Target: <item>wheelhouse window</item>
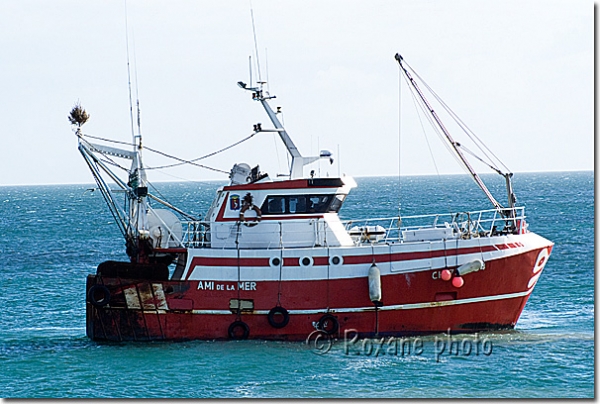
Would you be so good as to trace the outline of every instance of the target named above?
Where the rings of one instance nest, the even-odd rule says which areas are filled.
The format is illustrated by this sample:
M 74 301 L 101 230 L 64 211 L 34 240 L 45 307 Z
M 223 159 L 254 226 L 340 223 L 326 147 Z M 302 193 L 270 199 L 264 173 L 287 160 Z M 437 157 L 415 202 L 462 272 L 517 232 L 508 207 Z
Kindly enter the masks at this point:
M 288 198 L 288 212 L 291 213 L 305 213 L 306 211 L 307 205 L 306 200 L 306 196 L 291 196 L 289 197 Z
M 331 213 L 337 213 L 340 209 L 346 195 L 331 195 L 311 195 L 267 196 L 261 208 L 262 215 L 291 214 Z
M 286 204 L 285 197 L 281 197 L 277 196 L 278 197 L 268 197 L 267 200 L 267 211 L 271 213 L 276 214 L 284 213 L 285 211 L 285 206 Z M 263 211 L 264 213 L 264 209 L 260 209 Z
M 334 195 L 333 199 L 329 207 L 329 212 L 338 212 L 340 209 L 342 205 L 346 195 Z

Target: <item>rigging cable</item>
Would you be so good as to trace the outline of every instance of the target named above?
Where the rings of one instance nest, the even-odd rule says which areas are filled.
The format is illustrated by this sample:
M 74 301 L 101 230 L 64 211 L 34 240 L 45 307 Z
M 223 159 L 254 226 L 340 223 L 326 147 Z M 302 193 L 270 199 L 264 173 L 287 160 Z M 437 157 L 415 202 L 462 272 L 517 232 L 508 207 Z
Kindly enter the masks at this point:
M 469 154 L 473 157 L 489 167 L 490 168 L 499 174 L 503 176 L 505 175 L 497 168 L 491 164 L 492 163 L 487 162 L 470 150 L 465 146 L 461 144 L 460 147 Z
M 116 162 L 112 159 L 101 152 L 99 152 L 102 156 L 104 158 L 100 159 L 99 157 L 99 160 L 109 165 L 111 165 L 122 170 L 126 172 L 129 172 L 129 168 L 128 170 L 127 168 L 122 166 Z
M 425 130 L 421 116 L 419 112 L 417 101 L 417 97 L 415 96 L 414 92 L 411 92 L 412 97 L 414 106 L 422 129 L 423 134 L 427 144 L 437 176 L 440 177 L 440 173 L 433 152 L 432 148 Z M 405 78 L 408 86 L 409 84 L 407 79 Z
M 108 207 L 119 229 L 125 238 L 127 232 L 126 227 L 127 227 L 125 219 L 121 215 L 116 205 L 111 201 L 109 188 L 103 179 L 96 164 L 93 164 L 89 157 L 85 154 L 82 153 L 85 161 L 90 169 L 95 180 L 101 192 L 100 192 Z
M 127 142 L 109 139 L 96 136 L 82 133 L 82 136 L 84 136 L 88 138 L 104 141 L 111 143 L 126 145 L 130 146 L 134 146 L 134 144 Z
M 490 153 L 494 158 L 496 162 L 503 166 L 509 173 L 510 171 L 508 168 L 493 152 L 461 119 L 430 87 L 424 82 L 425 86 L 430 90 L 433 95 L 443 107 L 457 123 L 465 133 L 489 160 L 492 161 L 493 159 L 489 157 L 486 151 Z
M 407 85 L 411 90 L 411 94 L 416 113 L 420 123 L 423 135 L 426 141 L 429 151 L 438 179 L 441 184 L 441 175 L 438 167 L 436 161 L 434 153 L 422 120 L 421 114 L 419 112 L 419 100 L 414 91 L 411 87 L 409 82 L 407 78 L 403 76 L 405 81 Z M 432 118 L 422 109 L 424 108 L 421 104 L 421 110 L 427 118 L 434 130 L 440 138 L 445 139 L 436 125 L 434 125 Z M 452 210 L 447 194 L 442 198 L 445 199 L 447 209 L 451 212 Z M 451 151 L 446 141 L 443 141 L 443 144 Z M 454 156 L 454 152 L 450 154 Z
M 238 141 L 232 144 L 221 149 L 203 156 L 189 160 L 181 160 L 182 162 L 169 165 L 160 166 L 154 167 L 146 167 L 147 170 L 152 169 L 159 169 L 176 167 L 184 164 L 188 164 L 188 162 L 195 162 L 215 155 L 230 149 L 250 139 L 260 132 L 255 132 L 245 138 Z M 148 150 L 162 154 L 162 153 L 149 148 L 145 148 Z M 171 156 L 165 155 L 167 157 Z
M 148 185 L 154 189 L 161 198 L 159 198 L 152 194 L 148 194 L 148 196 L 163 205 L 168 207 L 182 215 L 192 220 L 200 220 L 200 218 L 187 213 L 173 206 L 152 183 L 148 182 Z M 128 173 L 128 169 L 120 165 L 102 152 L 94 149 L 93 151 L 97 152 L 100 156 L 93 155 L 97 165 L 100 163 L 104 163 L 115 166 Z M 120 183 L 107 168 L 101 165 L 102 169 L 109 174 L 116 184 L 126 191 L 126 186 L 124 182 Z M 92 170 L 92 174 L 95 176 L 97 175 L 101 178 L 98 170 Z M 108 187 L 106 185 L 102 188 L 106 188 L 106 192 L 108 192 Z M 92 163 L 88 162 L 88 166 Z M 106 200 L 108 204 L 110 202 Z M 87 156 L 86 152 L 85 156 Z
M 407 62 L 404 62 L 411 70 L 440 104 L 450 115 L 464 132 L 490 161 L 494 161 L 486 152 L 486 150 L 494 157 L 495 161 L 501 165 L 509 172 L 511 171 L 508 168 L 493 152 L 462 120 L 443 100 L 424 80 Z M 499 169 L 494 168 L 495 172 L 499 172 Z M 493 163 L 484 163 L 488 165 Z
M 157 194 L 161 197 L 159 198 L 158 198 L 151 194 L 149 194 L 149 197 L 164 205 L 165 206 L 169 207 L 174 210 L 192 220 L 200 220 L 200 218 L 187 213 L 177 208 L 161 193 L 159 189 L 154 186 L 153 183 L 147 182 L 150 186 L 155 192 Z
M 399 71 L 399 76 L 398 83 L 399 83 L 398 90 L 398 216 L 399 220 L 398 227 L 399 235 L 400 233 L 400 227 L 401 205 L 401 200 L 402 196 L 401 187 L 401 131 L 402 116 L 401 113 L 402 102 L 402 73 L 400 68 Z
M 416 90 L 409 84 L 408 78 L 404 77 L 411 91 L 411 94 L 415 103 L 415 107 L 418 106 L 422 109 L 421 110 L 429 122 L 432 128 L 437 135 L 441 139 L 442 143 L 459 164 L 459 166 L 466 170 L 466 169 L 460 159 L 457 155 L 455 151 L 452 149 L 448 139 L 444 135 L 441 130 L 436 124 L 433 118 L 430 113 L 429 108 L 425 105 L 423 100 L 415 94 Z M 432 154 L 433 161 L 435 165 L 435 159 Z M 425 134 L 425 136 L 429 146 L 430 145 Z M 420 115 L 417 113 L 420 119 L 421 119 Z M 423 129 L 424 133 L 426 131 Z M 436 170 L 437 172 L 437 165 Z M 430 151 L 431 154 L 431 148 Z
M 146 150 L 180 161 L 180 163 L 154 167 L 145 167 L 146 170 L 157 169 L 170 168 L 186 164 L 194 165 L 211 170 L 228 174 L 229 172 L 198 164 L 195 164 L 195 162 L 215 155 L 230 149 L 252 138 L 259 132 L 256 132 L 230 145 L 216 151 L 200 157 L 189 160 L 182 159 L 148 147 L 145 147 Z M 83 135 L 88 138 L 99 140 L 111 143 L 134 146 L 134 144 L 127 142 L 109 139 L 87 134 Z
M 145 147 L 145 149 L 150 151 L 161 155 L 181 162 L 185 164 L 188 164 L 207 169 L 213 171 L 222 173 L 226 174 L 230 174 L 228 173 L 230 172 L 219 169 L 214 168 L 200 164 L 196 163 L 192 161 L 179 158 L 160 151 L 158 150 L 147 147 Z
M 483 154 L 490 162 L 483 162 L 487 165 L 491 167 L 496 171 L 503 175 L 498 168 L 492 167 L 494 159 L 499 165 L 503 166 L 506 171 L 510 173 L 510 170 L 493 152 L 461 119 L 436 93 L 431 90 L 433 95 L 436 99 L 455 121 L 458 125 L 463 131 L 473 142 Z M 493 159 L 489 156 L 487 152 L 492 155 Z M 428 87 L 426 83 L 424 83 L 426 87 Z M 481 158 L 480 161 L 484 161 Z M 463 148 L 465 147 L 461 145 Z
M 454 140 L 436 113 L 425 98 L 424 95 L 408 71 L 406 67 L 403 66 L 402 61 L 402 57 L 398 54 L 396 54 L 396 58 L 403 70 L 410 80 L 415 90 L 419 95 L 423 103 L 431 113 L 432 117 L 436 122 L 440 130 L 444 132 L 444 134 L 447 139 L 447 144 L 453 148 L 457 158 L 459 158 L 462 164 L 469 172 L 474 180 L 497 210 L 504 215 L 505 209 L 493 196 L 480 177 L 474 170 L 471 165 L 459 149 L 460 144 Z M 505 177 L 507 181 L 507 186 L 510 188 L 509 178 L 508 173 Z M 509 199 L 509 204 L 511 203 Z

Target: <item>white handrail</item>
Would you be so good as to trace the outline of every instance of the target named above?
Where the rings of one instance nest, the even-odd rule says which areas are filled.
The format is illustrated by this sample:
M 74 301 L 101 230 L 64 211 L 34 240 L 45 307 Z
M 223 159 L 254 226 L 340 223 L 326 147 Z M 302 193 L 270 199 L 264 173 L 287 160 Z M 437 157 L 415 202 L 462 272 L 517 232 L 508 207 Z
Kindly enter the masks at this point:
M 363 243 L 383 243 L 406 242 L 406 232 L 420 232 L 424 234 L 428 232 L 429 239 L 444 238 L 449 234 L 454 238 L 487 237 L 498 234 L 516 233 L 520 222 L 525 220 L 524 207 L 514 208 L 514 217 L 509 218 L 501 216 L 496 209 L 468 212 L 390 217 L 346 220 L 340 221 L 349 235 L 352 228 L 352 236 L 356 245 Z M 184 233 L 181 241 L 186 247 L 199 248 L 208 248 L 211 244 L 210 223 L 198 221 L 183 222 Z M 317 235 L 321 232 L 327 234 L 328 223 L 322 219 L 312 219 L 314 224 L 315 240 L 321 239 Z M 294 237 L 290 237 L 284 241 L 280 241 L 276 248 L 289 248 L 294 242 Z M 368 237 L 378 225 L 386 231 L 382 237 Z M 267 230 L 262 234 L 266 236 L 278 233 L 277 240 L 279 237 L 281 222 L 277 229 Z M 307 219 L 293 219 L 285 222 L 290 224 L 297 223 L 305 223 Z M 303 231 L 292 231 L 300 236 Z M 322 242 L 327 246 L 327 239 L 323 238 Z M 255 233 L 254 237 L 260 237 L 260 233 Z

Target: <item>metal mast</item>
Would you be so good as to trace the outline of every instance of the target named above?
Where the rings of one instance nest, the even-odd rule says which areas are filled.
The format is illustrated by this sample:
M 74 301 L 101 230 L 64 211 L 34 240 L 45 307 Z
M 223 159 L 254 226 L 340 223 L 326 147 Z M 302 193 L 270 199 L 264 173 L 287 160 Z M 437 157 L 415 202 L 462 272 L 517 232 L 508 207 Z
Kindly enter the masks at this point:
M 308 164 L 315 162 L 321 158 L 328 159 L 332 162 L 331 153 L 325 150 L 321 151 L 319 156 L 306 157 L 302 156 L 300 152 L 277 117 L 277 113 L 273 111 L 267 101 L 276 97 L 275 96 L 263 95 L 262 85 L 266 82 L 260 82 L 262 88 L 253 87 L 249 87 L 241 81 L 237 83 L 240 88 L 251 91 L 253 100 L 260 101 L 271 121 L 276 128 L 272 130 L 262 129 L 259 124 L 254 127 L 257 132 L 268 132 L 273 131 L 277 132 L 286 147 L 292 158 L 290 170 L 290 179 L 296 179 L 303 178 L 303 167 Z
M 132 260 L 143 260 L 146 258 L 139 255 L 139 251 L 142 243 L 149 238 L 147 217 L 148 207 L 147 201 L 148 191 L 146 174 L 142 160 L 142 142 L 139 97 L 137 94 L 137 69 L 135 71 L 137 126 L 137 135 L 134 130 L 133 105 L 131 74 L 129 47 L 129 33 L 127 13 L 127 9 L 125 9 L 126 46 L 127 56 L 127 65 L 130 111 L 131 129 L 133 144 L 133 150 L 131 155 L 132 163 L 127 184 L 131 191 L 128 195 L 130 201 L 129 210 L 129 225 L 127 229 L 127 243 L 132 245 L 130 250 L 138 253 L 134 254 L 130 254 Z M 134 65 L 135 70 L 138 67 Z

